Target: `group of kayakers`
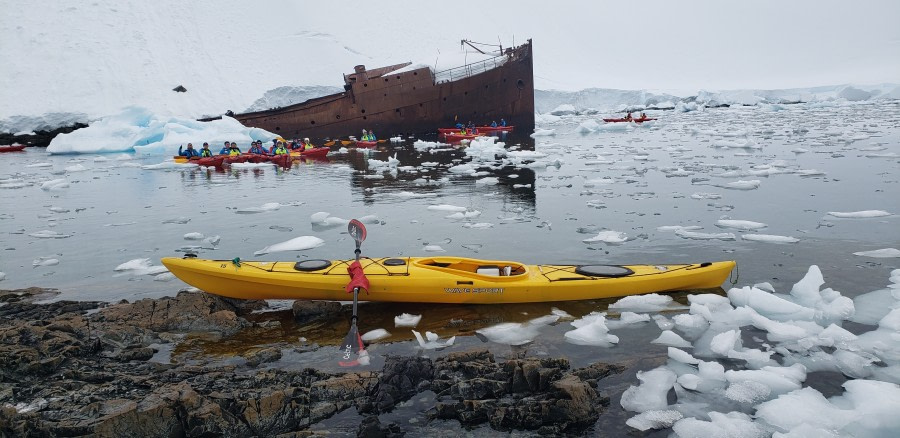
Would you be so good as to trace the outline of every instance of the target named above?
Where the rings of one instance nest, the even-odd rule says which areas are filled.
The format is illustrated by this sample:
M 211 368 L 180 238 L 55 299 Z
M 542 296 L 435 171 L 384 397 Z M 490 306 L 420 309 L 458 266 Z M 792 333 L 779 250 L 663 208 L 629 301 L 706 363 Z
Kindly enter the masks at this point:
M 377 141 L 377 137 L 375 136 L 374 131 L 370 130 L 363 129 L 362 131 L 362 135 L 360 141 L 370 141 L 372 142 Z
M 460 130 L 459 133 L 463 135 L 474 135 L 478 134 L 478 130 L 475 124 L 470 120 L 467 125 L 460 122 L 456 123 L 455 127 Z M 502 127 L 507 127 L 507 122 L 501 117 L 499 126 L 496 120 L 492 121 L 492 122 L 489 126 L 493 128 Z
M 247 153 L 251 154 L 266 155 L 274 156 L 288 154 L 292 151 L 298 150 L 303 151 L 309 150 L 315 147 L 310 142 L 309 138 L 305 138 L 301 141 L 295 140 L 288 143 L 279 139 L 273 139 L 273 144 L 267 149 L 260 140 L 251 142 L 250 147 Z M 186 150 L 180 145 L 178 155 L 189 158 L 196 157 L 211 157 L 217 155 L 238 156 L 242 154 L 236 143 L 225 141 L 223 146 L 216 155 L 209 149 L 209 143 L 205 141 L 199 150 L 194 148 L 192 143 L 188 143 Z
M 626 116 L 625 119 L 625 120 L 629 121 L 634 120 L 634 119 L 631 112 L 629 111 Z M 637 119 L 642 120 L 643 120 L 648 118 L 646 114 L 642 112 L 639 118 Z

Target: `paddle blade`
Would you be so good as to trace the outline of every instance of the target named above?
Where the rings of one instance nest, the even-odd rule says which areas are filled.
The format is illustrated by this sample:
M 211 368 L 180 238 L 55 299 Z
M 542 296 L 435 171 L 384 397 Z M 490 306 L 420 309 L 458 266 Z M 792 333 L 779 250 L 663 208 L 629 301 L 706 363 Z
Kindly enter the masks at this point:
M 365 226 L 359 221 L 354 219 L 349 222 L 348 227 L 348 231 L 352 238 L 355 240 L 357 248 L 359 248 L 362 242 L 365 241 L 367 232 Z
M 365 354 L 364 345 L 355 323 L 354 323 L 343 341 L 340 348 L 340 357 L 338 364 L 343 367 L 348 367 L 362 364 L 360 358 Z
M 334 145 L 335 143 L 335 141 L 333 140 L 327 142 L 326 143 L 325 141 L 324 146 L 330 147 Z
M 342 140 L 341 143 L 342 145 L 346 146 L 355 142 L 347 140 Z

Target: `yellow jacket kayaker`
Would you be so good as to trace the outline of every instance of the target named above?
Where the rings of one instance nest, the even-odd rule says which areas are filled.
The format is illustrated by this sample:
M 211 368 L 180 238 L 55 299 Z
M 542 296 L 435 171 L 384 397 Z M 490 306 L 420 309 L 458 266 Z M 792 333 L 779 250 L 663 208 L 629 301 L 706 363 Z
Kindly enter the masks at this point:
M 235 142 L 231 142 L 229 149 L 228 155 L 233 157 L 241 155 L 241 151 L 240 150 Z
M 303 150 L 305 151 L 313 149 L 315 147 L 310 143 L 310 139 L 308 138 L 304 138 L 303 141 Z
M 282 141 L 278 141 L 277 144 L 273 150 L 272 154 L 275 155 L 282 155 L 287 154 L 289 153 L 287 149 Z

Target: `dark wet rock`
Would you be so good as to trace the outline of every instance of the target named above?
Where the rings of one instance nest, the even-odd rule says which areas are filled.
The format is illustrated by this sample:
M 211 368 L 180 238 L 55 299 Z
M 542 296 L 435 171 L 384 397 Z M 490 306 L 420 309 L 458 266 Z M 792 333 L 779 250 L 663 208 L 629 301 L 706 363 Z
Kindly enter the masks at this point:
M 407 400 L 414 395 L 430 387 L 434 370 L 432 362 L 429 358 L 411 357 L 402 357 L 390 356 L 385 359 L 385 363 L 373 399 L 373 404 L 364 406 L 359 409 L 363 413 L 373 411 L 378 413 L 391 411 L 397 403 Z
M 310 420 L 314 423 L 331 416 L 350 407 L 368 403 L 367 396 L 372 393 L 378 382 L 378 375 L 371 372 L 362 372 L 358 373 L 349 373 L 332 377 L 315 383 L 309 388 L 310 406 Z
M 266 349 L 256 350 L 251 352 L 246 355 L 247 365 L 253 367 L 257 366 L 263 363 L 273 362 L 281 359 L 282 355 L 281 349 L 277 348 L 264 348 Z
M 342 306 L 339 302 L 327 301 L 312 301 L 296 300 L 292 306 L 292 310 L 295 320 L 299 322 L 305 322 L 317 319 L 323 319 L 333 318 L 340 315 Z
M 382 425 L 378 417 L 373 415 L 364 418 L 360 423 L 357 433 L 357 437 L 376 438 L 384 438 L 401 437 L 405 436 L 401 428 L 397 425 L 393 423 L 386 425 Z
M 237 316 L 237 308 L 232 302 L 217 296 L 203 293 L 181 292 L 175 298 L 146 299 L 131 303 L 121 303 L 108 307 L 100 312 L 102 322 L 123 324 L 128 323 L 135 327 L 158 331 L 216 331 L 228 336 L 249 325 L 247 321 Z

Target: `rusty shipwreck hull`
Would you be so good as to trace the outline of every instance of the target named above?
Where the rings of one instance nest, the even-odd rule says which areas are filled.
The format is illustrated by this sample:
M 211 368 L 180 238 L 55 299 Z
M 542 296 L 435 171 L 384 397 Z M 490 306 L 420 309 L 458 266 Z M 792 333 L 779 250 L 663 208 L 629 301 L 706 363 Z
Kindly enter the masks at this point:
M 437 128 L 451 126 L 457 121 L 464 123 L 471 121 L 481 126 L 504 117 L 509 125 L 515 125 L 519 132 L 530 132 L 534 127 L 534 98 L 532 45 L 530 39 L 526 44 L 507 50 L 493 58 L 435 73 L 427 67 L 397 72 L 411 63 L 401 64 L 369 70 L 357 65 L 355 73 L 344 75 L 345 91 L 285 107 L 256 112 L 233 115 L 245 126 L 258 127 L 288 138 L 309 137 L 315 141 L 327 138 L 345 138 L 350 135 L 360 136 L 362 129 L 371 129 L 381 138 L 394 135 L 435 132 Z

